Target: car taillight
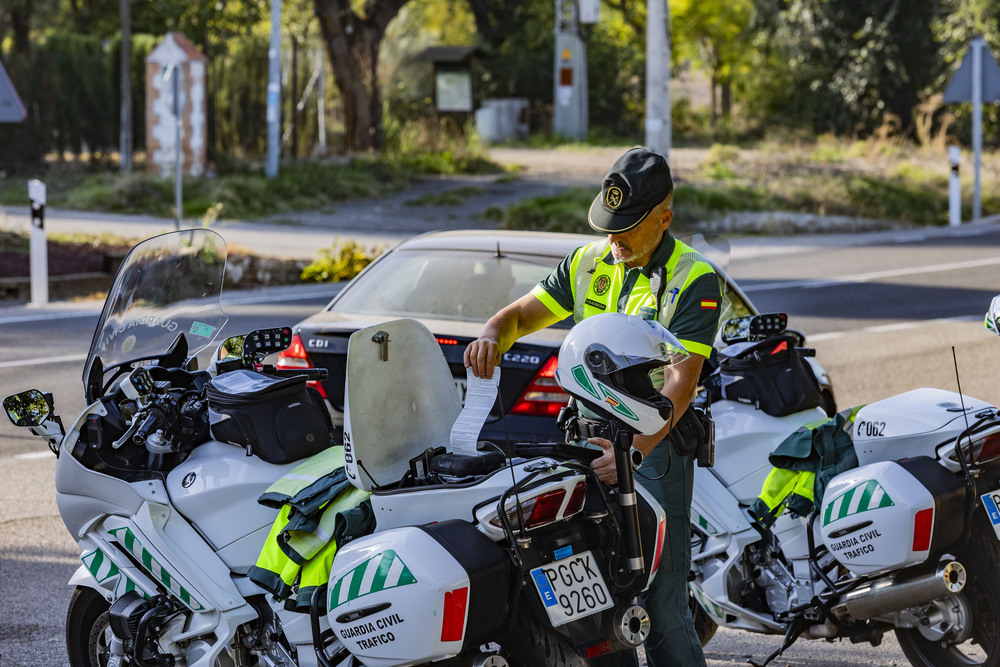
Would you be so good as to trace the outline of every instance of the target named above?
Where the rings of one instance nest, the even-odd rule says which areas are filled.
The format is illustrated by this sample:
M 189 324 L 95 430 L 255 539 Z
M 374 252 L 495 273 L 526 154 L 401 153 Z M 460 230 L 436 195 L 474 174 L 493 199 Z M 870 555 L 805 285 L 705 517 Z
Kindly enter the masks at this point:
M 442 623 L 441 641 L 459 641 L 463 638 L 469 588 L 463 587 L 445 593 Z
M 314 367 L 307 354 L 301 339 L 300 335 L 296 333 L 292 337 L 290 346 L 285 350 L 279 353 L 277 359 L 275 366 L 279 369 L 286 369 L 291 370 L 303 368 L 310 368 Z M 317 389 L 323 398 L 328 398 L 320 382 L 316 381 L 310 381 L 306 384 Z
M 555 378 L 555 373 L 558 361 L 557 356 L 552 356 L 532 379 L 528 386 L 509 412 L 513 414 L 539 416 L 557 416 L 561 408 L 567 404 L 569 397 L 559 386 Z
M 655 551 L 651 567 L 651 575 L 657 572 L 663 552 L 663 548 L 665 539 L 666 525 L 665 517 L 659 519 L 657 534 Z
M 976 459 L 977 463 L 981 463 L 992 460 L 1000 456 L 1000 433 L 989 436 L 985 438 L 979 453 Z

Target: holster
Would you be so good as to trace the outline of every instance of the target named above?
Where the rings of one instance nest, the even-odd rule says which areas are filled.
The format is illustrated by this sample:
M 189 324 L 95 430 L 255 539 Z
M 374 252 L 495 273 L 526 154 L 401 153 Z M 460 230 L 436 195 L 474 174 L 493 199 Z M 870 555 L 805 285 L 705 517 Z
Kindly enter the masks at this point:
M 673 447 L 677 453 L 683 456 L 693 456 L 700 467 L 710 467 L 714 466 L 715 448 L 715 428 L 710 411 L 710 404 L 706 402 L 703 406 L 691 404 L 675 424 L 669 436 Z

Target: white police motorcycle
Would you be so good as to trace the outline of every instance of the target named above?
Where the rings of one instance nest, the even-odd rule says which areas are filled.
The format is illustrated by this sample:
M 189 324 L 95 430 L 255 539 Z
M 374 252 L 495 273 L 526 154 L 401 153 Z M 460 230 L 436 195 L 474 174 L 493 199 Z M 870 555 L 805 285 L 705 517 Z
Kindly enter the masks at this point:
M 311 597 L 308 614 L 289 608 L 249 578 L 278 512 L 256 501 L 271 484 L 330 445 L 328 417 L 305 386 L 320 370 L 277 371 L 263 362 L 290 342 L 290 329 L 268 329 L 224 340 L 206 370 L 197 370 L 197 355 L 217 339 L 228 318 L 219 305 L 227 248 L 218 233 L 200 229 L 166 234 L 141 243 L 129 253 L 117 274 L 93 338 L 83 377 L 87 407 L 67 429 L 55 413 L 51 395 L 33 389 L 3 399 L 8 419 L 44 438 L 57 456 L 55 483 L 60 516 L 82 551 L 66 622 L 69 662 L 74 667 L 122 666 L 351 665 L 586 665 L 586 658 L 633 647 L 645 640 L 650 620 L 634 600 L 656 573 L 665 533 L 664 513 L 641 487 L 633 486 L 628 447 L 632 433 L 656 431 L 671 414 L 655 393 L 636 397 L 616 384 L 613 375 L 639 360 L 653 368 L 687 355 L 666 330 L 625 316 L 632 338 L 593 347 L 586 337 L 600 334 L 599 318 L 569 335 L 559 360 L 564 387 L 588 400 L 595 391 L 616 425 L 620 480 L 615 490 L 601 484 L 588 465 L 557 445 L 463 456 L 447 451 L 451 426 L 461 410 L 445 360 L 429 331 L 410 319 L 361 330 L 351 338 L 348 366 L 348 408 L 343 455 L 353 491 L 367 496 L 376 520 L 374 531 L 338 545 L 328 582 Z
M 832 476 L 815 508 L 800 515 L 787 510 L 767 529 L 750 510 L 772 469 L 769 457 L 788 435 L 806 424 L 815 427 L 827 418 L 819 407 L 798 408 L 793 398 L 787 410 L 766 411 L 745 383 L 752 374 L 774 372 L 761 366 L 781 344 L 794 348 L 794 338 L 780 338 L 785 323 L 772 315 L 733 321 L 727 327 L 732 345 L 723 350 L 716 389 L 744 381 L 743 390 L 726 392 L 710 404 L 717 431 L 715 467 L 696 469 L 692 518 L 692 609 L 703 644 L 708 643 L 718 626 L 785 637 L 783 643 L 763 664 L 770 662 L 800 637 L 829 640 L 844 639 L 879 643 L 884 633 L 893 630 L 909 662 L 918 667 L 1000 666 L 1000 412 L 987 402 L 941 389 L 921 388 L 863 406 L 843 424 L 842 432 L 852 438 L 857 465 Z M 987 316 L 987 327 L 997 333 L 1000 299 L 995 298 Z

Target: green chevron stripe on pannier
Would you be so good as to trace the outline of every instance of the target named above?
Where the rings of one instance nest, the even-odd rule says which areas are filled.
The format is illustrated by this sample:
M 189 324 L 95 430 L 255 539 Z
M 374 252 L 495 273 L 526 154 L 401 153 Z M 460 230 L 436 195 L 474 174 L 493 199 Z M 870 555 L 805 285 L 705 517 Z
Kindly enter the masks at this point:
M 418 582 L 416 578 L 395 551 L 387 550 L 361 563 L 337 579 L 329 593 L 331 610 L 347 602 L 369 594 Z
M 826 508 L 823 521 L 824 526 L 841 519 L 870 510 L 893 506 L 893 502 L 882 486 L 876 480 L 872 479 L 855 486 L 833 500 Z

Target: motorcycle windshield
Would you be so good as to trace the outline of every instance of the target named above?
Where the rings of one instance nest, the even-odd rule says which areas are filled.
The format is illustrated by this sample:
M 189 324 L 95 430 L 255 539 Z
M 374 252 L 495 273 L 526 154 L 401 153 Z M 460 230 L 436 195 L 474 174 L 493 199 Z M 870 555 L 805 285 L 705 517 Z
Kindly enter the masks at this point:
M 729 241 L 724 235 L 714 232 L 699 232 L 690 235 L 677 237 L 678 239 L 690 246 L 711 262 L 720 278 L 720 288 L 722 299 L 720 306 L 720 323 L 724 323 L 729 319 L 758 314 L 758 310 L 730 276 L 729 271 L 729 264 L 731 252 Z
M 206 228 L 172 232 L 151 238 L 137 245 L 128 253 L 117 273 L 94 334 L 84 372 L 85 384 L 95 359 L 100 358 L 105 369 L 120 363 L 161 356 L 168 351 L 179 335 L 183 334 L 187 341 L 189 359 L 212 343 L 228 319 L 220 304 L 227 253 L 226 244 L 219 234 Z

